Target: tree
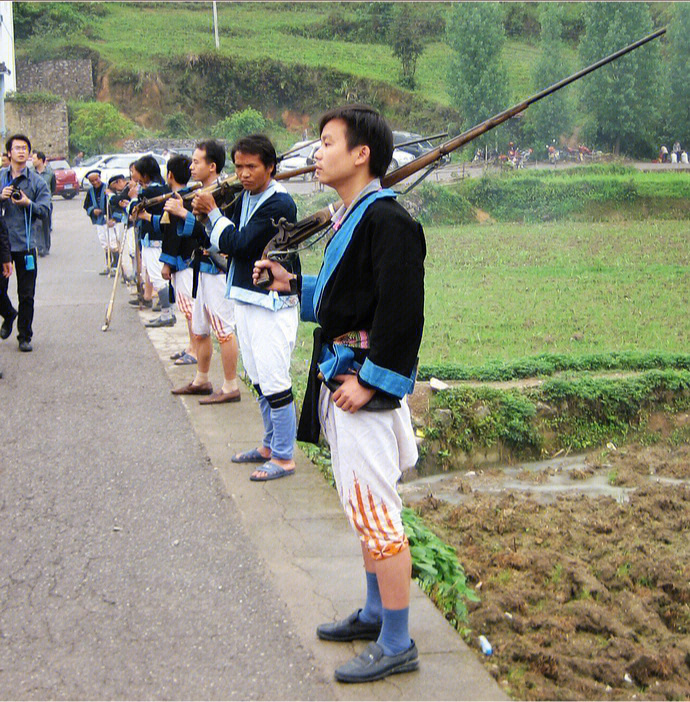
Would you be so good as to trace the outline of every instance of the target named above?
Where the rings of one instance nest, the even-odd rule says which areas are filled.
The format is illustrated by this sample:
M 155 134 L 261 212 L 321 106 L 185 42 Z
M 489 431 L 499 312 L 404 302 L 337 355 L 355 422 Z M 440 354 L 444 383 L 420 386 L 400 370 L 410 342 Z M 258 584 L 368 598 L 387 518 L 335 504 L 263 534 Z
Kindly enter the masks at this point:
M 239 112 L 234 113 L 230 116 L 218 122 L 213 128 L 212 132 L 214 137 L 225 139 L 230 142 L 234 142 L 244 136 L 262 131 L 266 126 L 266 121 L 262 114 L 252 108 L 247 108 Z
M 598 144 L 610 148 L 617 154 L 621 152 L 636 156 L 656 154 L 660 107 L 660 78 L 661 64 L 658 40 L 636 50 L 588 76 L 582 80 L 582 105 L 587 116 L 584 134 Z M 584 12 L 585 32 L 580 44 L 580 54 L 584 64 L 590 64 L 653 31 L 648 4 L 635 2 L 621 3 L 595 2 L 586 4 Z
M 507 108 L 508 84 L 501 56 L 505 38 L 501 6 L 494 2 L 453 3 L 447 22 L 447 40 L 452 52 L 448 75 L 448 88 L 455 104 L 463 114 L 462 127 L 470 127 Z
M 401 85 L 414 90 L 415 82 L 416 62 L 423 51 L 424 47 L 419 37 L 420 35 L 418 27 L 416 12 L 409 3 L 402 3 L 397 9 L 396 15 L 389 36 L 389 40 L 395 57 L 401 61 L 402 70 Z
M 679 140 L 684 148 L 690 148 L 690 82 L 688 78 L 688 63 L 690 59 L 690 4 L 676 2 L 673 6 L 673 21 L 669 23 L 668 38 L 668 53 L 669 57 L 668 76 L 669 93 L 667 102 L 668 108 L 667 131 L 671 141 Z
M 540 6 L 541 40 L 541 53 L 532 71 L 533 93 L 541 90 L 570 74 L 572 71 L 568 61 L 564 58 L 563 25 L 563 5 L 554 3 L 546 3 Z M 526 121 L 528 125 L 525 129 L 538 144 L 547 144 L 569 130 L 572 122 L 572 97 L 568 87 L 553 94 L 529 108 L 526 113 Z
M 165 117 L 165 130 L 168 136 L 175 138 L 187 138 L 190 134 L 190 124 L 189 119 L 184 112 L 179 111 Z
M 135 125 L 118 111 L 112 104 L 104 102 L 74 102 L 69 104 L 70 145 L 75 150 L 80 150 L 89 153 L 106 153 L 113 150 L 116 142 L 135 132 Z

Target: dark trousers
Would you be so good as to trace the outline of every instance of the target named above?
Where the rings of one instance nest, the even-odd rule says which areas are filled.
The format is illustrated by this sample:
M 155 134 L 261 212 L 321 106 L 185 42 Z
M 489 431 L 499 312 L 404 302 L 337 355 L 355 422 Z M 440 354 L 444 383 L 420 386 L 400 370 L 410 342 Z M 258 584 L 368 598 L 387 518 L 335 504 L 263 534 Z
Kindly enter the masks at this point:
M 41 219 L 41 232 L 40 232 L 36 242 L 39 255 L 43 255 L 49 253 L 51 246 L 52 216 L 53 207 L 51 202 L 49 213 L 45 216 L 47 217 Z
M 34 299 L 37 275 L 37 253 L 35 248 L 30 251 L 11 252 L 14 265 L 14 271 L 17 281 L 18 308 L 17 335 L 18 341 L 30 341 L 32 337 L 32 325 L 34 313 Z M 0 274 L 0 316 L 6 319 L 14 317 L 17 313 L 12 304 L 8 295 L 9 280 Z M 29 254 L 33 260 L 34 270 L 26 270 L 26 258 Z

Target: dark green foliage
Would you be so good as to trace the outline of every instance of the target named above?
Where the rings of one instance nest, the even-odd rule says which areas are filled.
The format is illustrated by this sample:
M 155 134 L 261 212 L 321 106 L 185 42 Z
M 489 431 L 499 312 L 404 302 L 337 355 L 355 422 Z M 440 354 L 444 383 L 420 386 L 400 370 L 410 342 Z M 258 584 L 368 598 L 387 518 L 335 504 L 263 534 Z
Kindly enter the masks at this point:
M 532 2 L 510 2 L 503 5 L 505 11 L 504 24 L 506 35 L 512 38 L 519 38 L 525 40 L 537 39 L 540 29 L 539 4 Z
M 478 602 L 480 597 L 467 585 L 466 575 L 454 549 L 445 543 L 428 528 L 414 511 L 405 507 L 402 511 L 403 524 L 409 541 L 413 565 L 413 575 L 424 592 L 428 594 L 450 622 L 456 627 L 467 621 L 467 601 Z
M 176 112 L 165 117 L 165 129 L 166 135 L 172 138 L 185 138 L 190 135 L 191 129 L 190 120 L 184 112 Z
M 212 136 L 226 140 L 231 144 L 240 138 L 247 135 L 261 132 L 266 128 L 266 120 L 261 113 L 254 109 L 250 108 L 246 108 L 218 122 L 212 130 Z
M 690 4 L 682 3 L 673 3 L 673 21 L 669 24 L 668 37 L 668 62 L 669 72 L 667 106 L 669 115 L 668 122 L 669 128 L 668 132 L 669 142 L 667 146 L 670 152 L 672 142 L 678 140 L 685 149 L 690 148 L 690 82 L 688 73 L 690 57 Z
M 465 196 L 448 188 L 435 186 L 429 183 L 424 183 L 399 200 L 412 216 L 419 220 L 424 225 L 460 224 L 474 222 L 474 209 Z
M 441 446 L 468 452 L 501 444 L 518 457 L 539 457 L 546 432 L 550 432 L 549 449 L 585 450 L 612 440 L 625 439 L 641 427 L 648 412 L 657 408 L 669 412 L 684 410 L 690 395 L 690 370 L 649 370 L 638 376 L 620 379 L 599 378 L 587 376 L 571 379 L 551 379 L 538 388 L 523 390 L 498 390 L 489 388 L 459 387 L 438 393 L 434 401 L 435 406 L 449 408 L 452 413 L 452 424 L 448 427 L 432 427 L 433 433 L 438 436 Z M 540 404 L 551 407 L 549 417 L 540 417 L 537 409 Z
M 501 54 L 505 40 L 505 33 L 502 22 L 502 9 L 498 3 L 482 2 L 478 3 L 456 3 L 451 6 L 447 23 L 447 42 L 452 51 L 448 77 L 448 90 L 455 104 L 462 114 L 462 127 L 467 128 L 475 125 L 506 108 L 508 104 L 507 80 Z M 481 146 L 484 140 L 478 139 L 474 147 Z M 492 140 L 499 137 L 492 132 Z
M 427 380 L 433 377 L 445 380 L 505 381 L 525 378 L 549 376 L 563 371 L 611 371 L 618 370 L 635 371 L 655 369 L 681 369 L 690 370 L 690 354 L 679 354 L 629 351 L 576 355 L 545 353 L 508 362 L 495 361 L 479 366 L 469 366 L 454 364 L 429 364 L 420 366 L 418 376 L 420 380 Z
M 401 85 L 410 89 L 415 89 L 415 74 L 417 61 L 423 50 L 423 46 L 419 33 L 419 17 L 411 3 L 403 3 L 396 9 L 394 21 L 389 34 L 389 40 L 394 56 L 401 61 Z
M 90 17 L 107 13 L 107 3 L 81 2 L 14 2 L 13 7 L 15 40 L 24 40 L 34 36 L 53 34 L 69 35 L 84 31 Z
M 438 393 L 436 404 L 450 409 L 453 416 L 451 429 L 446 432 L 446 440 L 448 445 L 469 453 L 476 447 L 489 448 L 500 441 L 519 455 L 539 455 L 542 443 L 542 439 L 532 422 L 536 412 L 534 404 L 518 391 L 501 391 L 490 388 L 478 388 L 460 387 Z M 476 412 L 480 406 L 482 411 Z
M 533 92 L 537 92 L 572 73 L 572 67 L 564 57 L 564 43 L 562 39 L 564 6 L 556 3 L 544 3 L 538 8 L 541 25 L 541 54 L 532 71 Z M 572 121 L 572 90 L 566 88 L 535 104 L 527 112 L 523 129 L 530 142 L 539 147 L 554 142 L 559 143 L 559 137 L 569 131 Z
M 51 104 L 62 102 L 62 98 L 59 97 L 50 93 L 40 92 L 33 92 L 31 93 L 13 93 L 6 95 L 5 99 L 9 102 L 25 105 L 38 103 Z
M 582 106 L 587 117 L 585 136 L 596 144 L 606 145 L 615 152 L 633 156 L 654 156 L 658 149 L 658 127 L 660 115 L 660 43 L 656 40 L 588 76 L 582 83 Z M 584 12 L 586 32 L 581 41 L 580 54 L 584 65 L 590 64 L 646 35 L 653 30 L 648 4 L 631 2 L 616 3 L 594 2 L 585 4 Z

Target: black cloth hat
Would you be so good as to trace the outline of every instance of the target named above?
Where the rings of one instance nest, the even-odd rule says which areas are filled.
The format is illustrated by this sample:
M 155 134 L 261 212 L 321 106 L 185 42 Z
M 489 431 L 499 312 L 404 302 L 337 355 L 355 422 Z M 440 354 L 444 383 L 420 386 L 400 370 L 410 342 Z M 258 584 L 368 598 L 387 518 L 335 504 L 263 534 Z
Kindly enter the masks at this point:
M 125 176 L 121 174 L 116 174 L 118 175 L 113 175 L 108 181 L 108 186 L 109 186 L 114 182 L 120 179 L 122 179 L 126 180 L 126 176 Z
M 98 169 L 92 169 L 86 173 L 84 177 L 88 178 L 89 175 L 94 174 L 94 173 L 99 175 L 100 178 L 101 174 L 101 171 Z

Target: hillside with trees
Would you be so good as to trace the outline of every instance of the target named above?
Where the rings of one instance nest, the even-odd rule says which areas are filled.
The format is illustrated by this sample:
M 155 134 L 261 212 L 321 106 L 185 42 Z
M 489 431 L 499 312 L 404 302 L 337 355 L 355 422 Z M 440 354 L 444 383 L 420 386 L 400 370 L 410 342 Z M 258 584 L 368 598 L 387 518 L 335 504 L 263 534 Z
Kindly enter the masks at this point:
M 614 51 L 656 27 L 669 24 L 669 35 L 577 84 L 510 123 L 497 138 L 541 148 L 555 140 L 646 158 L 654 156 L 663 140 L 687 142 L 690 132 L 686 94 L 690 7 L 682 3 L 301 3 L 218 3 L 219 48 L 215 49 L 211 3 L 19 3 L 14 3 L 17 55 L 35 61 L 52 58 L 87 57 L 92 59 L 98 101 L 111 103 L 126 121 L 131 135 L 195 136 L 223 129 L 217 125 L 250 108 L 261 113 L 265 126 L 282 145 L 313 127 L 319 112 L 337 102 L 365 101 L 381 109 L 396 127 L 414 130 L 458 129 L 472 125 L 585 64 Z M 84 103 L 70 105 L 73 114 L 84 115 L 94 108 Z

